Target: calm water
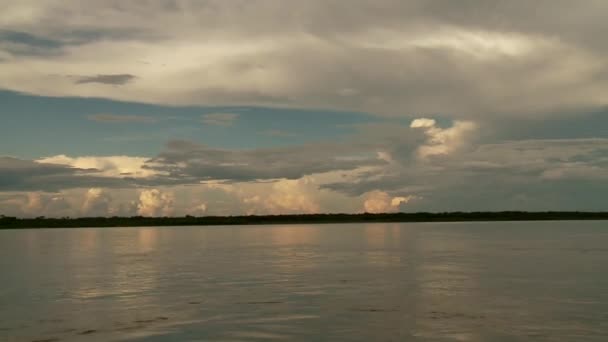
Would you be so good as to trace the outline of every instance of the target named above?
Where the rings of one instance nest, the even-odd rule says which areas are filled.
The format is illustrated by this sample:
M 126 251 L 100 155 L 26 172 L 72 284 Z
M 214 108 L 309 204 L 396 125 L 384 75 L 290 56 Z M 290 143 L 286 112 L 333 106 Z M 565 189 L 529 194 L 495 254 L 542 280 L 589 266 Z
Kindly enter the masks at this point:
M 0 231 L 0 341 L 340 341 L 608 341 L 608 222 L 526 222 L 516 223 L 385 224 L 146 228 Z

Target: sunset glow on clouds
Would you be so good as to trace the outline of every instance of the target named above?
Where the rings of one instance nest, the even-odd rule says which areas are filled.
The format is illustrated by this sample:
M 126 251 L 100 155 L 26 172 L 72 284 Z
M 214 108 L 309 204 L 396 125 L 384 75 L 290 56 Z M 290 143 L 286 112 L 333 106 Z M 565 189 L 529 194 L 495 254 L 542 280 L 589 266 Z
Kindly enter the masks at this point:
M 0 182 L 0 214 L 21 216 L 198 215 L 479 210 L 606 210 L 608 187 L 608 47 L 603 35 L 608 29 L 602 14 L 608 10 L 606 1 L 514 1 L 495 3 L 480 1 L 354 1 L 328 4 L 324 1 L 291 2 L 259 0 L 117 2 L 100 0 L 81 7 L 78 1 L 0 1 Z

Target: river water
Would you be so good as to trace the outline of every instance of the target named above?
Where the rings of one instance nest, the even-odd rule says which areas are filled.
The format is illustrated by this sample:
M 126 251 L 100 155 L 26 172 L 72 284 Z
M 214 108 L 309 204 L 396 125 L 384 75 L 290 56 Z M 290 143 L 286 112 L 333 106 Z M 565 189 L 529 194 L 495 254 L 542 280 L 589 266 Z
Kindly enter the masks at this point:
M 419 223 L 196 227 L 0 230 L 0 341 L 388 341 L 608 341 L 608 222 L 570 222 Z

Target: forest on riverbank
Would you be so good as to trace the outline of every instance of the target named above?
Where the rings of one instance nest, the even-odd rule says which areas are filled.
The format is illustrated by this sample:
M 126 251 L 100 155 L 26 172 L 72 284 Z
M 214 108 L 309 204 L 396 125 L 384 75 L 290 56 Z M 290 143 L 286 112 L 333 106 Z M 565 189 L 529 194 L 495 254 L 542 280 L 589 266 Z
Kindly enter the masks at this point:
M 386 213 L 374 214 L 370 213 L 350 214 L 310 214 L 276 215 L 224 216 L 208 216 L 196 217 L 192 216 L 174 217 L 144 217 L 140 216 L 128 217 L 115 217 L 49 218 L 45 217 L 29 218 L 19 218 L 0 215 L 0 229 L 37 228 L 69 228 L 92 227 L 131 227 L 154 226 L 195 226 L 228 225 L 275 224 L 307 224 L 340 223 L 393 222 L 456 222 L 479 221 L 529 221 L 552 220 L 608 220 L 608 212 L 538 212 L 505 211 L 501 212 L 455 212 L 433 213 L 426 212 L 410 213 Z

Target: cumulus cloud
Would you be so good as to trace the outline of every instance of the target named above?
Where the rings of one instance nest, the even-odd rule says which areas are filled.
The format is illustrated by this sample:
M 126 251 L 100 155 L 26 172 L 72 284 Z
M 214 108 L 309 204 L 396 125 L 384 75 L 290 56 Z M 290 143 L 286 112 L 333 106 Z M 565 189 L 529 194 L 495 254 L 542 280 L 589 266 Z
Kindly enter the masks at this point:
M 41 216 L 52 217 L 62 217 L 73 216 L 76 212 L 77 203 L 74 198 L 67 197 L 63 194 L 59 193 L 28 192 L 30 193 L 18 193 L 0 194 L 0 214 L 13 215 L 23 217 L 37 217 Z
M 428 210 L 537 209 L 602 208 L 605 202 L 602 198 L 608 173 L 608 139 L 602 138 L 499 140 L 479 139 L 488 129 L 474 121 L 419 118 L 406 123 L 361 124 L 356 133 L 339 141 L 247 150 L 215 148 L 188 141 L 174 140 L 155 158 L 117 156 L 105 157 L 72 157 L 61 155 L 31 161 L 6 157 L 0 158 L 0 199 L 3 211 L 19 213 L 47 212 L 48 203 L 54 203 L 59 212 L 72 215 L 91 213 L 163 215 L 167 213 L 205 215 L 255 213 L 291 213 L 295 212 Z M 67 201 L 71 209 L 62 208 L 62 198 Z M 57 192 L 47 196 L 39 191 Z M 78 192 L 67 194 L 68 188 Z M 196 194 L 186 188 L 198 189 Z M 19 192 L 8 197 L 3 194 Z
M 83 216 L 106 216 L 111 214 L 110 205 L 112 200 L 110 195 L 102 189 L 98 188 L 91 188 L 86 192 L 83 204 L 81 210 Z
M 207 204 L 205 203 L 201 203 L 189 209 L 188 212 L 189 214 L 197 216 L 204 215 L 206 212 L 207 214 Z
M 439 158 L 428 158 L 409 160 L 396 160 L 388 167 L 376 170 L 373 176 L 363 174 L 353 180 L 332 182 L 321 185 L 324 189 L 342 192 L 354 196 L 372 193 L 369 204 L 370 209 L 388 207 L 390 196 L 397 197 L 404 193 L 414 195 L 416 199 L 401 208 L 408 210 L 505 210 L 509 209 L 526 210 L 562 210 L 586 208 L 602 208 L 601 193 L 606 190 L 604 185 L 608 172 L 608 139 L 558 139 L 550 140 L 509 141 L 497 143 L 484 143 L 468 147 L 467 152 L 454 155 L 443 155 Z
M 243 202 L 249 207 L 247 212 L 251 214 L 258 213 L 285 214 L 296 213 L 317 213 L 321 211 L 321 207 L 315 198 L 316 186 L 312 185 L 314 180 L 308 177 L 297 180 L 283 180 L 272 184 L 268 192 L 263 195 L 258 194 L 243 199 Z
M 43 210 L 43 205 L 44 207 L 43 201 L 42 194 L 38 193 L 28 193 L 27 196 L 27 201 L 25 201 L 22 205 L 21 209 L 25 212 L 29 213 L 42 212 Z
M 143 190 L 140 194 L 138 207 L 138 214 L 142 216 L 154 217 L 157 216 L 171 216 L 173 212 L 174 197 L 172 193 L 162 192 L 157 189 L 153 189 L 149 190 Z
M 452 127 L 444 129 L 444 128 L 437 127 L 435 119 L 420 118 L 412 121 L 410 127 L 423 130 L 429 139 L 426 144 L 418 148 L 418 155 L 422 158 L 426 158 L 435 155 L 446 155 L 457 150 L 463 146 L 466 141 L 470 139 L 473 132 L 477 127 L 475 123 L 470 121 L 455 121 Z
M 435 155 L 431 158 L 418 158 L 418 147 L 429 144 L 429 136 L 423 132 L 421 141 L 404 136 L 405 142 L 418 141 L 417 145 L 401 144 L 391 136 L 383 146 L 350 144 L 346 150 L 342 144 L 303 149 L 321 153 L 306 152 L 301 158 L 314 162 L 323 161 L 326 155 L 356 155 L 355 151 L 376 151 L 365 156 L 381 161 L 377 163 L 354 163 L 352 168 L 309 168 L 306 163 L 301 165 L 311 174 L 294 173 L 293 178 L 284 177 L 287 171 L 256 171 L 266 177 L 261 181 L 246 177 L 233 177 L 227 182 L 226 172 L 210 173 L 198 168 L 190 160 L 200 158 L 236 174 L 247 174 L 250 164 L 231 165 L 237 160 L 248 160 L 231 156 L 231 152 L 218 151 L 187 142 L 174 142 L 177 155 L 168 155 L 162 173 L 139 180 L 149 188 L 122 188 L 118 186 L 94 185 L 94 179 L 78 177 L 91 177 L 88 172 L 105 172 L 99 170 L 75 169 L 71 166 L 12 160 L 14 172 L 10 172 L 9 164 L 0 164 L 0 213 L 22 216 L 61 216 L 122 215 L 129 216 L 137 214 L 146 216 L 268 214 L 331 212 L 366 212 L 481 210 L 605 210 L 605 195 L 608 191 L 608 139 L 544 139 L 492 142 L 470 142 L 465 150 Z M 437 127 L 436 123 L 419 121 L 415 128 L 405 127 L 401 134 L 411 131 L 416 136 L 421 129 Z M 266 159 L 252 149 L 250 159 Z M 53 187 L 56 193 L 39 192 Z M 276 157 L 270 153 L 270 163 Z M 260 166 L 253 164 L 253 170 Z
M 372 213 L 383 213 L 394 212 L 399 211 L 401 204 L 407 204 L 414 196 L 405 196 L 407 197 L 400 196 L 396 197 L 392 197 L 386 192 L 376 190 L 365 194 L 365 200 L 363 203 L 363 208 L 365 212 Z
M 361 198 L 348 196 L 340 193 L 319 189 L 319 185 L 330 180 L 344 179 L 338 171 L 329 173 L 312 175 L 295 180 L 284 179 L 271 182 L 255 183 L 251 182 L 241 183 L 214 183 L 190 187 L 189 190 L 196 189 L 201 192 L 193 198 L 204 198 L 210 215 L 257 214 L 255 215 L 331 212 L 358 212 L 361 206 Z

